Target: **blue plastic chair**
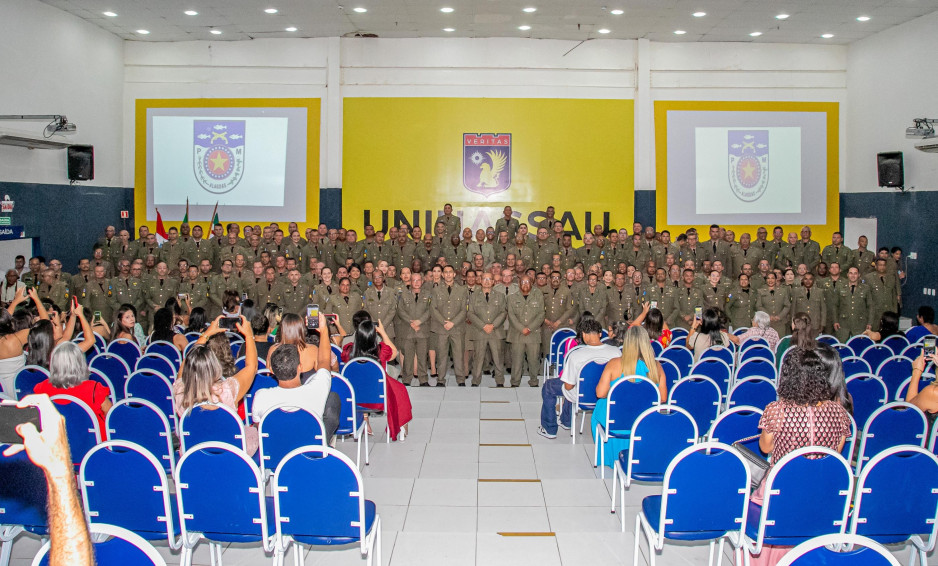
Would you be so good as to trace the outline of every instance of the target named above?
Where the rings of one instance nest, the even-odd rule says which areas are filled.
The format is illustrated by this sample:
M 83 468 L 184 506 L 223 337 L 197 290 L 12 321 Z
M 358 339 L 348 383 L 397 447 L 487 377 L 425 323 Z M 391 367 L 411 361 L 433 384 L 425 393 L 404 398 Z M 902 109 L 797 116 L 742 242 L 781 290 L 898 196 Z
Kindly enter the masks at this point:
M 834 336 L 825 334 L 822 334 L 817 337 L 817 341 L 831 346 L 840 343 L 838 339 Z
M 890 356 L 879 364 L 876 368 L 876 374 L 885 384 L 889 393 L 889 399 L 894 398 L 900 387 L 903 381 L 911 377 L 913 361 L 909 359 L 901 356 Z
M 95 563 L 99 566 L 125 566 L 131 564 L 137 566 L 166 566 L 166 562 L 156 548 L 137 534 L 121 527 L 100 523 L 91 523 L 89 527 L 95 558 Z M 50 563 L 48 556 L 51 546 L 51 540 L 43 544 L 39 552 L 33 559 L 32 566 L 46 566 Z
M 910 344 L 909 340 L 904 336 L 900 335 L 892 335 L 883 340 L 881 344 L 891 349 L 895 355 L 900 355 Z
M 756 336 L 754 336 L 749 338 L 739 346 L 740 352 L 743 353 L 750 348 L 758 346 L 769 348 L 769 343 L 763 338 Z M 749 329 L 743 328 L 741 333 L 745 333 Z M 774 358 L 774 351 L 773 356 Z
M 295 449 L 311 445 L 327 447 L 325 429 L 320 417 L 304 409 L 286 404 L 278 404 L 267 411 L 262 417 L 258 425 L 260 462 L 261 471 L 266 479 L 272 474 L 286 455 Z
M 847 346 L 843 344 L 838 343 L 831 346 L 840 356 L 842 360 L 851 357 L 855 357 L 853 350 Z
M 657 360 L 663 369 L 668 391 L 672 389 L 675 383 L 680 380 L 682 376 L 681 371 L 673 361 L 662 357 L 658 357 Z
M 245 424 L 249 425 L 254 422 L 253 409 L 253 403 L 254 397 L 259 390 L 270 388 L 274 388 L 278 387 L 277 379 L 269 375 L 258 373 L 252 383 L 251 387 L 244 397 L 243 400 L 245 411 Z
M 817 536 L 829 534 L 841 534 L 845 532 L 853 487 L 853 477 L 848 463 L 839 454 L 825 447 L 814 446 L 799 449 L 787 454 L 771 467 L 765 480 L 764 500 L 762 505 L 750 504 L 742 546 L 752 554 L 760 554 L 764 545 L 795 545 Z M 806 502 L 810 502 L 811 512 L 805 513 Z
M 153 353 L 143 354 L 137 361 L 133 371 L 149 370 L 160 374 L 170 380 L 174 380 L 178 370 L 171 360 L 161 354 Z
M 582 412 L 581 423 L 579 429 L 581 435 L 587 412 L 592 412 L 595 407 L 597 401 L 596 392 L 596 387 L 602 374 L 606 364 L 594 361 L 584 365 L 577 378 L 576 395 L 576 400 L 573 404 L 572 413 L 573 424 L 578 413 Z M 573 427 L 571 427 L 571 433 L 572 443 L 575 444 L 576 435 L 574 433 Z
M 683 328 L 677 327 L 672 329 L 672 339 L 681 338 L 686 338 L 689 334 L 688 330 Z
M 383 412 L 383 408 L 378 410 L 370 409 L 363 409 L 361 405 L 379 405 L 383 407 L 386 401 L 386 374 L 380 364 L 374 359 L 360 357 L 349 360 L 341 370 L 341 375 L 347 379 L 355 391 L 356 401 L 359 405 L 359 410 L 366 412 Z M 386 436 L 388 444 L 390 441 L 390 431 L 388 427 Z
M 881 379 L 868 373 L 859 373 L 847 378 L 846 387 L 852 398 L 854 408 L 853 415 L 858 427 L 862 429 L 872 413 L 889 402 L 888 389 Z
M 109 392 L 109 397 L 113 406 L 118 400 L 117 394 L 112 383 L 108 377 L 98 370 L 92 369 L 89 368 L 88 379 L 96 382 L 103 386 L 108 388 Z
M 117 339 L 109 343 L 105 351 L 118 356 L 125 361 L 128 367 L 132 368 L 135 367 L 137 359 L 142 355 L 139 345 L 130 340 L 124 339 Z
M 764 378 L 770 381 L 775 382 L 777 378 L 777 369 L 774 362 L 759 358 L 750 359 L 742 363 L 737 370 L 734 378 L 736 382 L 747 378 L 758 377 Z
M 97 332 L 93 332 L 95 339 L 95 348 L 102 352 L 106 350 L 107 345 L 107 341 Z M 84 337 L 83 332 L 79 332 L 73 340 L 77 343 L 83 342 Z
M 840 452 L 841 455 L 852 467 L 853 463 L 853 455 L 855 451 L 858 434 L 858 428 L 856 422 L 853 417 L 848 414 L 848 416 L 850 423 L 850 431 L 849 435 L 845 440 L 844 444 Z
M 291 544 L 295 553 L 303 554 L 303 546 L 326 547 L 358 543 L 360 551 L 368 566 L 374 564 L 381 565 L 381 523 L 375 503 L 365 498 L 363 481 L 356 465 L 346 456 L 337 450 L 326 447 L 308 446 L 294 450 L 285 456 L 273 476 L 272 491 L 275 495 L 276 558 L 281 562 Z
M 668 403 L 680 407 L 685 410 L 692 416 L 699 432 L 709 430 L 711 425 L 716 419 L 720 409 L 722 397 L 719 387 L 713 380 L 706 376 L 698 375 L 692 375 L 678 381 L 668 392 Z
M 48 370 L 42 367 L 33 365 L 28 365 L 19 370 L 14 379 L 15 399 L 20 400 L 27 395 L 34 393 L 35 386 L 48 379 L 49 375 Z
M 235 365 L 238 370 L 244 369 L 246 362 L 246 356 L 239 356 L 235 361 Z M 258 358 L 257 363 L 258 361 L 258 369 L 267 369 L 266 362 L 262 358 Z
M 850 524 L 850 532 L 868 537 L 882 544 L 912 543 L 913 548 L 910 563 L 914 564 L 914 555 L 918 555 L 920 566 L 927 565 L 926 553 L 934 549 L 938 527 L 938 457 L 927 450 L 916 446 L 897 446 L 880 452 L 866 464 L 859 476 L 856 491 L 856 498 Z
M 741 353 L 739 359 L 739 363 L 742 364 L 748 361 L 758 359 L 767 360 L 774 366 L 776 362 L 776 358 L 774 352 L 767 346 L 756 345 L 748 348 Z
M 124 397 L 131 399 L 142 399 L 150 402 L 163 412 L 173 430 L 177 429 L 177 419 L 175 414 L 172 384 L 167 378 L 158 373 L 154 373 L 149 370 L 142 370 L 130 375 L 125 384 Z
M 680 376 L 685 377 L 690 374 L 690 370 L 694 363 L 694 359 L 693 355 L 689 350 L 682 346 L 675 346 L 672 341 L 672 345 L 664 349 L 659 357 L 670 361 L 674 363 L 680 371 Z
M 201 335 L 201 333 L 192 331 L 194 332 L 189 332 L 184 334 L 186 339 L 190 344 L 198 340 L 198 339 Z
M 171 473 L 175 465 L 175 451 L 173 447 L 172 430 L 170 422 L 162 411 L 154 404 L 142 398 L 129 398 L 117 402 L 106 415 L 106 427 L 109 439 L 130 442 L 143 447 L 158 460 L 165 471 Z
M 711 442 L 720 442 L 731 445 L 737 441 L 761 434 L 758 427 L 763 411 L 755 407 L 741 406 L 736 406 L 720 414 L 709 430 L 707 440 Z
M 724 398 L 728 393 L 729 388 L 733 375 L 731 366 L 722 360 L 711 358 L 709 359 L 702 359 L 695 364 L 691 370 L 691 375 L 702 375 L 710 378 L 719 386 L 721 394 Z M 704 430 L 709 428 L 708 425 Z
M 273 499 L 265 497 L 265 483 L 258 467 L 241 449 L 222 442 L 205 442 L 193 446 L 182 455 L 176 468 L 176 496 L 183 546 L 180 564 L 191 564 L 194 548 L 203 539 L 209 541 L 212 562 L 221 564 L 222 543 L 262 543 L 265 552 L 272 552 L 274 548 L 273 538 L 270 534 L 273 521 Z M 324 485 L 316 485 L 315 489 L 323 490 Z M 232 421 L 241 424 L 235 416 Z
M 147 540 L 166 540 L 171 549 L 178 550 L 182 545 L 176 535 L 179 531 L 178 518 L 163 464 L 143 446 L 128 441 L 112 440 L 98 445 L 88 452 L 82 463 L 79 474 L 79 480 L 85 515 L 88 521 L 111 524 L 131 531 Z
M 660 342 L 656 340 L 652 340 L 651 345 L 653 352 L 656 358 L 663 352 L 664 348 Z
M 892 400 L 897 401 L 905 401 L 909 386 L 911 385 L 912 378 L 910 377 L 901 382 L 896 394 Z M 926 386 L 932 384 L 934 380 L 928 374 L 924 374 L 920 377 L 919 384 L 919 392 L 921 392 Z
M 868 538 L 856 535 L 831 534 L 813 538 L 798 545 L 792 549 L 778 562 L 777 566 L 900 566 L 899 562 L 888 549 Z
M 338 438 L 351 435 L 357 444 L 357 454 L 356 465 L 361 466 L 361 459 L 363 447 L 365 456 L 365 464 L 369 465 L 368 442 L 368 436 L 365 432 L 365 425 L 362 413 L 358 409 L 354 390 L 349 382 L 339 374 L 333 372 L 331 390 L 337 393 L 341 402 L 339 424 L 335 434 Z
M 845 344 L 852 349 L 856 356 L 862 357 L 862 352 L 876 343 L 869 337 L 862 334 L 851 337 Z M 875 367 L 872 363 L 871 366 Z
M 687 336 L 679 336 L 671 339 L 673 340 L 669 343 L 669 347 L 677 347 L 686 348 Z
M 917 325 L 912 327 L 905 331 L 905 336 L 908 340 L 910 344 L 915 344 L 920 342 L 923 337 L 931 335 L 931 334 L 926 327 Z
M 547 354 L 544 358 L 542 368 L 542 375 L 546 377 L 550 375 L 552 367 L 556 368 L 559 348 L 562 343 L 568 338 L 576 336 L 576 331 L 570 328 L 560 328 L 552 332 Z M 551 376 L 557 377 L 557 372 Z
M 640 512 L 636 515 L 634 532 L 633 565 L 637 565 L 640 552 L 640 534 L 647 540 L 652 564 L 656 553 L 661 551 L 666 540 L 689 542 L 709 541 L 710 550 L 710 566 L 714 563 L 715 542 L 719 540 L 718 556 L 722 556 L 725 539 L 740 540 L 747 517 L 750 476 L 749 469 L 738 453 L 726 443 L 706 442 L 686 448 L 673 459 L 665 472 L 661 494 L 643 497 Z M 741 550 L 737 544 L 736 553 L 736 564 L 742 564 Z
M 182 360 L 182 356 L 178 348 L 173 343 L 166 341 L 154 341 L 148 345 L 144 353 L 147 354 L 154 353 L 162 355 L 172 363 L 175 369 L 174 375 L 179 370 Z
M 856 356 L 852 356 L 842 359 L 842 362 L 845 378 L 850 378 L 851 376 L 865 374 L 873 374 L 873 370 L 868 362 Z
M 625 495 L 633 480 L 645 482 L 661 482 L 672 460 L 687 447 L 696 444 L 699 434 L 693 417 L 685 410 L 675 405 L 659 405 L 645 410 L 637 417 L 633 426 L 628 450 L 621 451 L 615 464 L 611 494 L 611 512 L 615 514 L 616 492 L 617 481 L 621 481 L 619 494 L 621 511 L 620 515 L 622 532 L 626 531 L 625 506 Z
M 193 447 L 199 444 L 212 442 L 217 443 L 223 443 L 246 452 L 247 451 L 244 425 L 236 413 L 227 406 L 220 404 L 200 403 L 186 411 L 179 420 L 178 428 L 180 443 L 180 452 L 184 454 Z
M 728 347 L 716 346 L 712 346 L 708 348 L 701 354 L 700 361 L 712 359 L 722 360 L 730 368 L 734 367 L 735 357 L 732 350 Z
M 342 349 L 336 345 L 332 343 L 331 348 L 332 352 L 338 362 L 340 371 L 344 367 L 345 363 L 342 360 Z
M 88 405 L 78 398 L 68 395 L 56 395 L 49 398 L 56 403 L 56 408 L 65 420 L 66 430 L 73 463 L 77 472 L 81 462 L 86 453 L 102 441 L 102 434 L 98 420 L 93 411 Z
M 24 532 L 29 532 L 43 537 L 48 536 L 47 495 L 47 484 L 43 470 L 30 461 L 25 450 L 9 457 L 2 456 L 2 451 L 6 449 L 7 445 L 0 445 L 0 521 L 0 565 L 9 565 L 13 541 Z
M 118 400 L 124 398 L 125 384 L 131 373 L 130 366 L 120 357 L 115 354 L 105 352 L 93 357 L 89 364 L 90 369 L 95 369 L 100 371 L 110 380 L 114 387 L 113 391 Z
M 916 359 L 922 354 L 923 346 L 920 344 L 911 344 L 903 350 L 900 354 L 901 356 L 906 357 L 912 360 Z
M 748 331 L 748 328 L 744 327 L 740 327 L 733 330 L 731 334 L 738 337 L 744 334 Z
M 878 409 L 872 413 L 862 430 L 859 451 L 856 464 L 856 472 L 858 476 L 867 463 L 872 457 L 889 448 L 901 445 L 908 445 L 924 447 L 927 440 L 928 429 L 927 420 L 923 412 L 910 403 L 902 402 L 892 402 Z
M 727 405 L 728 407 L 741 406 L 749 406 L 756 407 L 763 410 L 771 403 L 777 400 L 777 392 L 773 381 L 763 377 L 748 377 L 737 381 L 729 395 Z
M 646 409 L 659 404 L 660 396 L 658 386 L 648 378 L 634 375 L 620 379 L 612 385 L 607 396 L 607 412 L 605 422 L 596 426 L 596 440 L 594 448 L 594 467 L 601 466 L 601 477 L 604 478 L 605 444 L 611 438 L 626 439 L 630 438 L 632 426 L 636 418 Z
M 894 356 L 894 355 L 891 349 L 880 344 L 872 344 L 861 353 L 858 355 L 867 362 L 874 371 L 875 372 L 884 361 Z

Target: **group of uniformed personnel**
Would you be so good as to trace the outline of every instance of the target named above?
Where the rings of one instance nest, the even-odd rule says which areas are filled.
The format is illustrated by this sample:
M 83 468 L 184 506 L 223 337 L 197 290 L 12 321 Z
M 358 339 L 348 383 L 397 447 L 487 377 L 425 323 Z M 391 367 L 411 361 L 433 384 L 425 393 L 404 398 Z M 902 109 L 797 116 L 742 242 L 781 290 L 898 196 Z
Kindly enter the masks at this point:
M 91 259 L 82 259 L 75 275 L 62 274 L 60 261 L 46 268 L 34 257 L 21 280 L 39 286 L 39 294 L 65 309 L 72 294 L 108 322 L 122 303 L 134 305 L 143 324 L 173 297 L 185 308 L 202 307 L 210 319 L 222 313 L 224 293 L 230 290 L 261 307 L 270 302 L 299 315 L 312 303 L 334 316 L 343 332 L 352 333 L 352 315 L 362 308 L 381 321 L 404 355 L 404 377 L 414 376 L 422 386 L 453 364 L 457 383 L 479 385 L 483 370 L 491 370 L 500 386 L 507 366 L 511 371 L 510 385 L 519 386 L 524 376 L 535 386 L 542 356 L 548 351 L 551 335 L 559 328 L 572 327 L 587 311 L 609 329 L 638 315 L 646 302 L 659 310 L 670 327 L 690 327 L 697 308 L 717 307 L 725 310 L 733 327 L 749 327 L 754 311 L 764 310 L 781 336 L 790 333 L 790 319 L 798 312 L 807 312 L 819 331 L 832 333 L 843 340 L 877 326 L 884 311 L 898 311 L 901 304 L 901 249 L 870 251 L 863 236 L 854 250 L 846 247 L 839 231 L 823 250 L 805 226 L 799 236 L 775 227 L 771 241 L 765 228 L 758 228 L 755 239 L 712 225 L 704 242 L 692 228 L 672 242 L 669 231 L 633 223 L 632 232 L 595 226 L 576 248 L 551 206 L 531 231 L 507 206 L 493 227 L 471 231 L 447 204 L 429 233 L 405 225 L 388 228 L 387 233 L 366 225 L 362 241 L 355 230 L 319 227 L 300 234 L 294 222 L 284 232 L 276 222 L 268 226 L 213 225 L 210 239 L 204 239 L 201 225 L 171 227 L 163 244 L 143 226 L 135 240 L 109 226 L 94 246 Z

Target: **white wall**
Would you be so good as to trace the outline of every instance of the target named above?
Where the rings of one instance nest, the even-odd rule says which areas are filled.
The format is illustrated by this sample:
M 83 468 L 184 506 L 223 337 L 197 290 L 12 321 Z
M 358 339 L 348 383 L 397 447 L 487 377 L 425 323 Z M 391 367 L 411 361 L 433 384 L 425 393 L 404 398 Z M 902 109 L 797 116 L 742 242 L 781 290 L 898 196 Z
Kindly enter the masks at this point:
M 876 154 L 885 151 L 904 151 L 905 185 L 920 190 L 938 190 L 938 154 L 927 154 L 914 149 L 913 141 L 904 138 L 905 128 L 912 125 L 912 118 L 938 118 L 938 35 L 934 32 L 938 26 L 938 11 L 851 44 L 848 51 L 847 84 L 850 95 L 850 106 L 844 121 L 848 124 L 848 163 L 846 192 L 879 192 L 876 167 Z
M 0 5 L 0 74 L 4 83 L 0 89 L 0 114 L 64 114 L 79 127 L 79 134 L 63 139 L 69 143 L 93 144 L 95 148 L 95 180 L 88 183 L 100 186 L 123 186 L 121 138 L 123 87 L 123 41 L 110 33 L 65 12 L 34 0 L 3 0 Z M 68 184 L 65 150 L 31 150 L 0 145 L 0 180 L 18 182 Z M 44 122 L 0 122 L 0 127 L 41 134 Z

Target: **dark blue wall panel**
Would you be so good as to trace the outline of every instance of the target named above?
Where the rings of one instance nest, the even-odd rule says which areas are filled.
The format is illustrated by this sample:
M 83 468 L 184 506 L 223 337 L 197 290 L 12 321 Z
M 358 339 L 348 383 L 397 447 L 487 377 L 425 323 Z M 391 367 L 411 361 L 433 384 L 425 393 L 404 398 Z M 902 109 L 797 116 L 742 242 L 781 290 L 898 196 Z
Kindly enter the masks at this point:
M 340 188 L 324 188 L 320 190 L 320 210 L 319 223 L 324 223 L 330 228 L 337 228 L 341 226 L 342 220 L 342 193 Z

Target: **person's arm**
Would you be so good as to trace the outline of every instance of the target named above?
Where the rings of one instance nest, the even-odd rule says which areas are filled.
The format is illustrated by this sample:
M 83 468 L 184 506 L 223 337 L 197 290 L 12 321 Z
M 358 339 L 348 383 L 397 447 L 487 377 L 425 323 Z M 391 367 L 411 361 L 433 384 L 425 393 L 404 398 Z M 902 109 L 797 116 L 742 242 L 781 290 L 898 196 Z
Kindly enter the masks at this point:
M 643 307 L 642 311 L 632 322 L 631 326 L 641 326 L 643 323 L 650 309 L 650 303 L 646 301 L 643 303 Z
M 605 367 L 598 383 L 596 387 L 596 394 L 597 398 L 606 398 L 611 387 L 611 383 L 615 373 L 618 371 L 618 367 L 614 368 L 612 366 L 614 365 L 611 360 Z M 617 366 L 620 364 L 614 364 Z
M 759 447 L 762 452 L 766 454 L 771 454 L 774 449 L 774 433 L 763 429 L 761 432 L 759 440 Z
M 733 334 L 727 332 L 727 336 L 729 340 L 730 341 L 738 346 L 741 342 L 740 343 L 740 338 Z
M 873 340 L 875 342 L 879 342 L 881 339 L 881 333 L 869 329 L 865 330 L 864 330 L 863 334 L 867 336 Z
M 934 364 L 938 362 L 938 354 L 934 354 L 929 358 L 925 358 L 923 353 L 913 363 L 911 379 L 906 395 L 905 400 L 914 405 L 926 413 L 938 411 L 938 392 L 933 388 L 920 389 L 920 380 L 926 366 L 929 361 Z
M 329 328 L 324 314 L 320 312 L 318 320 L 319 324 L 319 342 L 317 362 L 317 369 L 322 368 L 330 368 L 331 372 L 332 362 L 332 353 Z
M 668 398 L 668 394 L 667 383 L 666 375 L 660 363 L 656 359 L 655 363 L 657 366 L 657 374 L 659 377 L 659 381 L 658 385 L 660 401 L 662 403 L 667 403 Z
M 7 310 L 11 315 L 15 312 L 17 306 L 26 300 L 26 287 L 24 286 L 16 289 L 13 301 L 8 305 Z
M 34 287 L 30 287 L 28 290 L 29 297 L 32 299 L 36 307 L 38 313 L 39 319 L 48 320 L 49 316 L 47 311 L 45 307 L 41 301 Z
M 390 358 L 393 361 L 398 355 L 398 350 L 394 344 L 388 336 L 384 328 L 382 321 L 379 319 L 377 323 L 377 330 L 381 338 L 383 343 L 387 345 L 392 351 Z
M 70 340 L 74 334 L 75 323 L 76 319 L 76 311 L 73 310 L 69 317 L 64 330 L 61 337 L 56 343 L 56 345 L 66 342 Z
M 697 335 L 697 329 L 701 324 L 701 320 L 695 317 L 685 342 L 685 347 L 693 352 L 694 350 L 694 346 L 691 339 Z M 696 342 L 696 340 L 693 341 Z
M 25 449 L 31 461 L 43 470 L 47 481 L 48 497 L 48 516 L 51 545 L 49 563 L 55 565 L 91 566 L 95 565 L 93 549 L 81 505 L 79 501 L 73 466 L 66 434 L 64 418 L 58 412 L 47 395 L 27 395 L 16 405 L 21 408 L 36 406 L 40 413 L 41 433 L 31 422 L 17 426 L 17 433 L 24 438 L 23 444 L 10 445 L 4 452 L 4 456 L 11 456 Z
M 82 352 L 88 352 L 95 344 L 95 336 L 90 325 L 84 316 L 83 310 L 80 306 L 78 309 L 74 310 L 70 318 L 69 325 L 66 329 L 66 336 L 71 337 L 73 331 L 76 317 L 79 320 L 83 335 L 83 339 L 79 346 Z
M 249 390 L 256 376 L 258 368 L 257 348 L 252 329 L 250 324 L 244 316 L 240 316 L 238 322 L 236 322 L 236 329 L 244 336 L 245 360 L 245 367 L 238 372 L 232 377 L 239 382 L 239 390 L 235 403 L 237 404 Z

